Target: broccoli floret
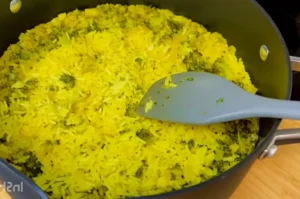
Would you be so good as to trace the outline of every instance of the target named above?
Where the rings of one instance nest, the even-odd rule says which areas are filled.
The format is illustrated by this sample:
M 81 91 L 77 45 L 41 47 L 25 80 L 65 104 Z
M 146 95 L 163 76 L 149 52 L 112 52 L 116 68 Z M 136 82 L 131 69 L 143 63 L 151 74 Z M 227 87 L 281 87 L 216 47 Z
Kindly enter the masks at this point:
M 104 185 L 101 185 L 97 190 L 96 188 L 96 192 L 97 192 L 99 196 L 105 196 L 107 191 L 108 191 L 108 187 Z
M 28 80 L 24 86 L 25 87 L 23 87 L 19 90 L 23 91 L 21 92 L 25 94 L 29 92 L 30 92 L 30 90 L 34 89 L 36 86 L 38 82 L 38 80 L 36 79 L 30 79 L 32 80 Z
M 152 136 L 152 135 L 149 131 L 145 129 L 142 129 L 136 132 L 136 136 L 145 141 L 149 140 Z
M 195 141 L 191 139 L 188 143 L 188 148 L 191 150 L 195 145 Z
M 27 60 L 31 57 L 27 54 L 29 53 L 27 53 L 23 50 L 21 50 L 17 55 L 16 53 L 17 57 L 18 57 L 22 60 Z
M 173 20 L 169 20 L 167 21 L 169 26 L 171 29 L 173 33 L 177 33 L 181 31 L 182 29 L 182 24 L 181 24 L 178 22 Z
M 221 161 L 218 161 L 214 160 L 212 164 L 212 166 L 217 168 L 218 172 L 220 173 L 224 171 L 225 171 L 224 166 L 224 162 L 220 160 Z
M 224 153 L 224 157 L 227 157 L 232 155 L 232 152 L 228 144 L 228 143 L 225 142 L 221 140 L 216 139 L 218 140 L 216 140 L 219 145 L 220 151 L 221 149 Z
M 187 70 L 190 71 L 204 71 L 207 64 L 206 62 L 202 60 L 202 54 L 196 50 L 190 53 L 184 58 L 183 63 L 186 64 Z
M 7 141 L 7 134 L 4 134 L 0 139 L 0 144 L 5 144 Z
M 187 65 L 196 65 L 201 61 L 200 59 L 202 56 L 202 54 L 196 50 L 192 51 L 194 52 L 190 52 L 188 55 L 187 54 L 183 60 L 183 64 L 184 63 Z
M 24 169 L 24 173 L 30 178 L 36 177 L 40 174 L 42 173 L 41 166 L 42 168 L 42 165 L 37 158 L 32 152 L 30 152 L 25 155 L 29 155 L 29 157 L 25 163 L 21 163 L 15 164 L 23 168 Z
M 140 178 L 142 176 L 143 172 L 143 167 L 141 167 L 136 171 L 135 176 L 135 177 Z
M 126 26 L 126 21 L 127 20 L 123 19 L 119 21 L 119 24 L 122 29 L 124 29 Z
M 138 103 L 134 103 L 132 104 L 128 104 L 126 109 L 125 116 L 132 117 L 136 117 L 137 115 L 136 110 L 138 106 Z
M 67 34 L 71 37 L 78 37 L 79 35 L 79 31 L 78 30 L 74 30 L 70 32 Z
M 141 65 L 143 60 L 141 58 L 137 58 L 136 57 L 135 62 Z
M 216 100 L 217 105 L 218 104 L 224 102 L 224 98 L 220 98 Z
M 75 78 L 72 76 L 67 74 L 63 74 L 62 76 L 61 74 L 60 80 L 66 84 L 69 86 L 67 87 L 73 88 L 75 85 Z
M 38 81 L 35 77 L 34 79 L 28 80 L 26 83 L 26 85 L 31 86 L 37 86 L 35 85 L 39 82 Z

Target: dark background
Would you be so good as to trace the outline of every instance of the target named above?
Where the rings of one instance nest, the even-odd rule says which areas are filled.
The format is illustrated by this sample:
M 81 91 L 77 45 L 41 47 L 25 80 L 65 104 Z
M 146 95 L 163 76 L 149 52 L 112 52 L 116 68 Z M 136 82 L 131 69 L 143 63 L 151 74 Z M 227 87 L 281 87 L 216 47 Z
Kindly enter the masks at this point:
M 269 14 L 276 24 L 281 32 L 284 38 L 288 48 L 290 55 L 299 56 L 300 56 L 300 0 L 257 0 L 257 1 L 266 11 Z
M 273 20 L 279 29 L 285 41 L 290 55 L 300 57 L 300 0 L 256 0 L 265 10 L 270 16 Z M 295 100 L 300 101 L 300 72 L 293 72 L 293 87 L 291 100 Z

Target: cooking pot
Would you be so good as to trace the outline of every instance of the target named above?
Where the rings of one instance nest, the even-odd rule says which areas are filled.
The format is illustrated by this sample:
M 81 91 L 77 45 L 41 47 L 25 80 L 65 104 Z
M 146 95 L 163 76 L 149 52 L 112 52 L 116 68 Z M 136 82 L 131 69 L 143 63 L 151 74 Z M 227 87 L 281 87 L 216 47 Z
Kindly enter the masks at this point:
M 67 12 L 76 9 L 82 9 L 104 3 L 137 4 L 141 4 L 150 5 L 156 7 L 169 9 L 179 15 L 183 15 L 202 24 L 210 31 L 216 31 L 220 33 L 227 39 L 229 44 L 234 45 L 237 49 L 237 56 L 242 58 L 247 70 L 251 77 L 253 82 L 258 88 L 259 94 L 268 97 L 280 99 L 290 99 L 292 84 L 292 71 L 290 58 L 283 39 L 275 24 L 263 9 L 259 6 L 257 2 L 252 0 L 133 0 L 50 0 L 24 0 L 21 9 L 16 13 L 10 12 L 9 8 L 10 2 L 6 0 L 0 1 L 0 51 L 1 55 L 11 43 L 17 42 L 19 34 L 41 23 L 48 22 L 58 14 L 62 12 Z M 177 191 L 153 196 L 141 197 L 139 198 L 179 199 L 183 198 L 208 199 L 224 199 L 229 198 L 241 181 L 253 163 L 258 158 L 264 158 L 273 155 L 276 150 L 276 141 L 281 140 L 294 140 L 300 137 L 300 132 L 296 130 L 276 131 L 281 119 L 274 119 L 262 118 L 260 122 L 260 133 L 261 139 L 252 153 L 242 161 L 234 167 L 220 175 L 203 183 Z M 7 186 L 22 185 L 22 190 L 16 190 L 9 193 L 13 199 L 43 199 L 48 197 L 34 183 L 12 167 L 2 159 L 0 162 L 0 180 Z M 296 66 L 297 58 L 292 58 Z

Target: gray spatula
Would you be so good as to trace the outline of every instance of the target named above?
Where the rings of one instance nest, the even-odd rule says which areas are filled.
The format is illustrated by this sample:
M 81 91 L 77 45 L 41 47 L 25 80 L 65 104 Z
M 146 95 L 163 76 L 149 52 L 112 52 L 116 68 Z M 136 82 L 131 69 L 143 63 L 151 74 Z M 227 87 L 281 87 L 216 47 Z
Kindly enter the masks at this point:
M 138 115 L 150 118 L 165 121 L 189 124 L 209 124 L 230 121 L 240 119 L 255 117 L 300 119 L 300 102 L 273 99 L 251 94 L 247 92 L 238 86 L 223 78 L 213 74 L 204 72 L 185 72 L 171 75 L 172 83 L 166 84 L 166 77 L 159 80 L 150 87 L 144 96 L 137 110 Z M 167 82 L 171 79 L 168 77 Z

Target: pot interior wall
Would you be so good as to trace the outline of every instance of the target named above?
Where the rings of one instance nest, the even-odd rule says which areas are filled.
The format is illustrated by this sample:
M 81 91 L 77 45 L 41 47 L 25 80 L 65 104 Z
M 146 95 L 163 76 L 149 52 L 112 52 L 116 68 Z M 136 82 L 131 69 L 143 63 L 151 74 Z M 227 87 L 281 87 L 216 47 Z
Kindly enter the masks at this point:
M 0 15 L 0 53 L 3 53 L 9 44 L 16 42 L 20 33 L 34 27 L 35 25 L 49 21 L 59 13 L 70 11 L 76 9 L 82 9 L 95 6 L 102 3 L 141 4 L 146 4 L 161 8 L 166 8 L 171 10 L 178 14 L 183 15 L 206 26 L 211 31 L 218 31 L 227 39 L 229 44 L 237 46 L 237 55 L 243 59 L 247 71 L 249 72 L 254 83 L 259 89 L 259 93 L 265 96 L 282 99 L 289 97 L 290 90 L 291 72 L 288 65 L 287 56 L 284 45 L 272 25 L 259 8 L 250 0 L 184 0 L 110 0 L 112 1 L 88 0 L 23 0 L 23 5 L 20 11 L 16 14 L 12 14 L 9 10 L 9 0 L 0 1 L 0 6 L 1 10 Z M 263 136 L 270 131 L 276 120 L 264 120 L 261 124 L 261 132 Z M 264 44 L 267 45 L 270 51 L 268 59 L 264 62 L 260 59 L 259 52 L 259 47 Z

